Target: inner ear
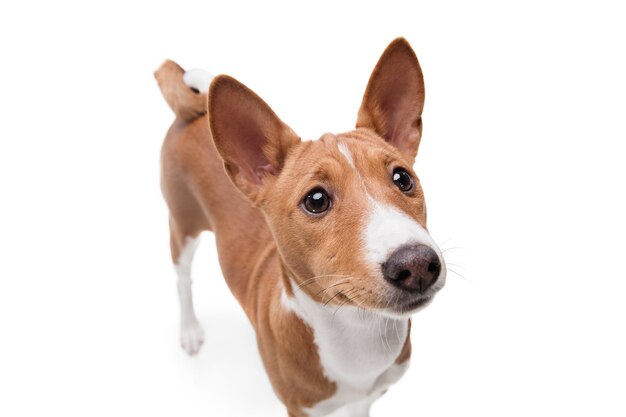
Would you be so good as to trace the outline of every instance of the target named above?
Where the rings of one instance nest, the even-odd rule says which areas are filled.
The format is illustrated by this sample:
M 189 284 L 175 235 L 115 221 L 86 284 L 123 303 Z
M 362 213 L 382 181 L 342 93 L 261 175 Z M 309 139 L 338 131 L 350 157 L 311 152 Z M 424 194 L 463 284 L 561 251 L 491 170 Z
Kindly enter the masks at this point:
M 232 77 L 221 75 L 214 79 L 209 92 L 209 122 L 214 144 L 224 163 L 227 173 L 237 188 L 254 201 L 266 175 L 277 175 L 283 167 L 289 149 L 301 140 L 285 123 L 283 123 L 272 110 L 259 96 Z
M 391 43 L 383 53 L 370 77 L 358 115 L 356 127 L 374 130 L 380 136 L 413 159 L 416 155 L 421 137 L 422 124 L 421 119 L 425 96 L 423 76 L 418 60 L 414 52 L 406 40 L 402 38 L 398 38 Z
M 259 119 L 260 114 L 242 113 L 240 118 L 227 126 L 222 127 L 224 130 L 214 136 L 221 137 L 223 135 L 232 139 L 220 143 L 221 153 L 225 159 L 237 164 L 239 169 L 249 182 L 260 185 L 264 176 L 268 174 L 275 175 L 280 167 L 276 158 L 272 156 L 274 149 L 270 144 L 271 143 L 270 132 L 264 131 L 263 126 L 265 123 L 261 120 L 255 120 L 255 117 Z

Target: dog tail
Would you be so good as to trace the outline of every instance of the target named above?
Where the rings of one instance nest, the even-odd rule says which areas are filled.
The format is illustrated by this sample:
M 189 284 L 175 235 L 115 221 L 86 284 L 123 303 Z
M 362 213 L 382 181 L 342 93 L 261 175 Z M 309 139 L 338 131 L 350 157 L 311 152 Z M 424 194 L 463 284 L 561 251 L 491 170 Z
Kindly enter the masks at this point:
M 186 71 L 176 63 L 170 60 L 166 60 L 154 74 L 163 95 L 166 101 L 177 117 L 187 122 L 189 122 L 203 115 L 207 112 L 207 95 L 210 83 L 213 78 L 208 72 L 200 69 L 194 69 Z

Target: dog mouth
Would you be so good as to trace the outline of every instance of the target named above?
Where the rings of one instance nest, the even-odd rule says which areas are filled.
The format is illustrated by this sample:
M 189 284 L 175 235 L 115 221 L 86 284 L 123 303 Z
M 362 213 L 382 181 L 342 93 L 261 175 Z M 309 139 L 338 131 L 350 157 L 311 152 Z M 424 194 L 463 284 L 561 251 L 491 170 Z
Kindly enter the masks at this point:
M 398 306 L 397 305 L 395 309 L 401 312 L 412 312 L 412 311 L 426 306 L 431 303 L 435 296 L 423 296 L 414 300 L 410 300 L 406 302 L 402 303 Z
M 387 308 L 387 312 L 394 315 L 405 317 L 409 316 L 418 312 L 427 307 L 435 298 L 435 294 L 428 295 L 422 295 L 399 300 L 398 302 L 391 306 Z

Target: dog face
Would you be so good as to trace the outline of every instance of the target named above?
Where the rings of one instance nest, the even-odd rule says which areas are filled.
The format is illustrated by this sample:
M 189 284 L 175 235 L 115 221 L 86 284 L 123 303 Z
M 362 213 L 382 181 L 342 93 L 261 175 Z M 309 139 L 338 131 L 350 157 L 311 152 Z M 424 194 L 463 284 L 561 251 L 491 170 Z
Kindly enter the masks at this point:
M 423 193 L 417 176 L 411 168 L 412 163 L 394 147 L 369 130 L 363 129 L 339 135 L 326 134 L 317 141 L 308 141 L 296 146 L 290 154 L 281 173 L 264 195 L 263 208 L 289 272 L 298 290 L 303 291 L 320 303 L 356 305 L 362 308 L 381 310 L 393 315 L 400 315 L 411 312 L 429 302 L 445 282 L 445 269 L 442 256 L 426 230 L 426 208 Z
M 385 50 L 369 81 L 358 116 L 356 130 L 338 135 L 326 134 L 316 141 L 302 141 L 258 96 L 230 77 L 220 76 L 212 84 L 209 95 L 209 116 L 214 142 L 232 182 L 264 213 L 275 238 L 294 291 L 303 291 L 318 302 L 326 304 L 348 304 L 394 316 L 409 314 L 426 305 L 444 284 L 446 272 L 443 256 L 426 230 L 426 206 L 419 180 L 412 168 L 421 137 L 421 116 L 424 99 L 423 77 L 416 56 L 405 40 L 397 39 Z

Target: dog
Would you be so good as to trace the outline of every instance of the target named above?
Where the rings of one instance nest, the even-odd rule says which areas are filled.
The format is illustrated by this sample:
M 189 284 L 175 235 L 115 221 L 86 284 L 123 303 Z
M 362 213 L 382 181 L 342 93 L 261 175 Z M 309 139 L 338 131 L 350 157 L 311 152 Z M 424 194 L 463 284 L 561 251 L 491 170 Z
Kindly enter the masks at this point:
M 178 279 L 181 316 L 180 345 L 190 354 L 197 353 L 205 339 L 193 308 L 190 269 L 201 231 L 214 231 L 221 268 L 226 282 L 256 331 L 259 351 L 275 392 L 286 407 L 289 417 L 320 417 L 345 407 L 351 417 L 367 417 L 371 404 L 405 373 L 411 356 L 411 315 L 427 306 L 446 281 L 446 265 L 442 254 L 427 230 L 425 197 L 413 167 L 422 135 L 422 113 L 425 95 L 422 70 L 414 51 L 404 38 L 395 39 L 385 50 L 370 77 L 357 118 L 355 130 L 339 134 L 326 133 L 317 140 L 304 141 L 254 92 L 227 74 L 213 78 L 202 70 L 185 71 L 173 61 L 167 61 L 154 73 L 165 99 L 176 115 L 163 143 L 161 187 L 169 210 L 171 253 Z

